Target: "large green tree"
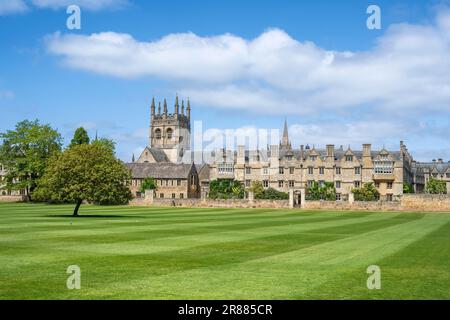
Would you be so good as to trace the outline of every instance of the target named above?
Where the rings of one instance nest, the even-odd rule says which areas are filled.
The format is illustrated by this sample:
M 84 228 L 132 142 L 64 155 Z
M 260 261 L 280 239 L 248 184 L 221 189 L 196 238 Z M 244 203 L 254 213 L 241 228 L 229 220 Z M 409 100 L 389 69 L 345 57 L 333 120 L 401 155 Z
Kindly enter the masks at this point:
M 430 194 L 447 194 L 446 181 L 436 179 L 432 177 L 430 177 L 426 184 L 425 191 Z
M 78 127 L 80 128 L 77 128 L 71 141 L 70 146 L 71 147 L 75 145 L 88 144 L 89 144 L 90 140 L 90 139 L 87 132 L 83 127 Z
M 62 139 L 59 133 L 48 125 L 41 125 L 38 120 L 30 121 L 27 120 L 17 123 L 14 130 L 9 130 L 3 133 L 0 133 L 0 137 L 3 141 L 0 147 L 0 161 L 6 170 L 6 177 L 5 175 L 6 184 L 5 189 L 16 190 L 25 189 L 30 200 L 37 183 L 38 178 L 44 174 L 48 159 L 54 155 L 60 153 L 62 144 Z
M 43 201 L 56 202 L 68 202 L 76 204 L 73 215 L 77 217 L 79 208 L 83 201 L 100 204 L 126 204 L 132 197 L 131 193 L 126 184 L 131 178 L 130 171 L 126 169 L 122 162 L 116 158 L 110 149 L 102 145 L 96 144 L 83 144 L 70 147 L 62 153 L 51 158 L 47 169 L 44 175 L 39 181 L 38 187 L 35 192 L 36 198 Z

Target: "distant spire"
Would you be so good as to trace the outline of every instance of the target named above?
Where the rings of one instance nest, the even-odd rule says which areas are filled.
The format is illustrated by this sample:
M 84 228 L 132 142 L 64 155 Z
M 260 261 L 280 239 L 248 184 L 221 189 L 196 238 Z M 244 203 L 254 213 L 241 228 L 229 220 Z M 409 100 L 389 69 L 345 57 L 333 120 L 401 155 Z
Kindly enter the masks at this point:
M 164 114 L 167 114 L 168 112 L 167 107 L 167 103 L 165 98 L 164 100 L 164 107 L 163 105 L 164 109 Z
M 187 100 L 187 117 L 190 118 L 190 112 L 191 110 L 189 97 Z
M 161 102 L 159 102 L 158 107 L 158 114 L 161 114 Z
M 151 115 L 154 115 L 155 113 L 155 100 L 153 96 L 151 106 Z
M 288 147 L 290 145 L 288 133 L 288 128 L 287 121 L 285 118 L 283 133 L 282 142 L 282 146 L 284 146 Z
M 98 130 L 96 130 L 95 139 L 96 142 L 98 139 Z
M 178 95 L 176 95 L 176 97 L 174 109 L 174 113 L 177 114 L 179 113 L 179 106 Z
M 133 152 L 132 157 L 132 161 L 134 164 L 135 160 L 135 156 Z
M 181 113 L 183 116 L 184 114 L 184 100 L 182 100 Z

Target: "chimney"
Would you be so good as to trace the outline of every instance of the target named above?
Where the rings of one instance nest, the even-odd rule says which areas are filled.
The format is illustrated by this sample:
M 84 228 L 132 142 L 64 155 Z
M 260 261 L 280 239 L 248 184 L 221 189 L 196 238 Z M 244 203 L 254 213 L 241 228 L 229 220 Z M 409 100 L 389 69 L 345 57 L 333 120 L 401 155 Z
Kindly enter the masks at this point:
M 328 145 L 326 145 L 327 158 L 328 157 L 335 159 L 334 158 L 334 145 L 330 144 Z
M 244 145 L 240 145 L 238 146 L 237 159 L 237 163 L 240 164 L 244 164 L 245 162 L 245 147 Z
M 370 157 L 371 155 L 371 144 L 363 144 L 363 156 L 366 157 Z
M 300 151 L 301 162 L 302 161 L 303 161 L 305 157 L 304 156 L 304 145 L 301 145 L 300 148 L 301 153 Z
M 439 158 L 438 161 L 438 163 L 443 163 L 443 159 L 441 158 Z

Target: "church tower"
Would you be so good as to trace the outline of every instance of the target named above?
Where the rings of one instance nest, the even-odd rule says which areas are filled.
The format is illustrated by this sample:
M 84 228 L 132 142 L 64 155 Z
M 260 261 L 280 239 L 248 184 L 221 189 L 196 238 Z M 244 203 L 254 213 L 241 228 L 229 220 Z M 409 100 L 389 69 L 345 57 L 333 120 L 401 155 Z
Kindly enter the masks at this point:
M 178 96 L 176 96 L 173 113 L 168 113 L 167 102 L 165 98 L 163 102 L 163 112 L 161 112 L 160 102 L 157 114 L 154 97 L 152 100 L 151 109 L 150 135 L 149 144 L 150 148 L 155 148 L 163 150 L 170 162 L 176 163 L 180 161 L 186 151 L 190 149 L 190 133 L 191 129 L 190 124 L 190 102 L 188 98 L 186 113 L 185 115 L 184 100 L 181 104 L 181 113 L 180 109 Z

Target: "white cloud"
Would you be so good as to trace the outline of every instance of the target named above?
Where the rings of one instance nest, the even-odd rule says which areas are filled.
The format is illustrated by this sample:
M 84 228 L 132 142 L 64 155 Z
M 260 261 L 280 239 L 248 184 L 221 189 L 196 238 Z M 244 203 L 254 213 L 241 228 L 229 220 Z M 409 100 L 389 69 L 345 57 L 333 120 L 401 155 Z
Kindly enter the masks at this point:
M 390 27 L 371 50 L 360 52 L 331 51 L 307 41 L 298 41 L 279 29 L 268 30 L 255 39 L 247 40 L 237 36 L 228 34 L 210 37 L 201 37 L 192 33 L 170 34 L 156 41 L 144 42 L 134 39 L 131 35 L 112 32 L 106 32 L 89 35 L 68 35 L 54 34 L 47 38 L 48 51 L 61 57 L 64 64 L 70 67 L 123 78 L 131 78 L 151 76 L 166 80 L 182 94 L 188 96 L 198 104 L 222 108 L 256 109 L 260 112 L 283 114 L 298 114 L 360 107 L 369 105 L 392 112 L 420 112 L 426 108 L 427 112 L 435 110 L 450 112 L 450 11 L 443 10 L 437 15 L 433 24 L 425 25 L 398 24 Z
M 0 16 L 5 15 L 21 13 L 28 11 L 28 7 L 24 0 L 0 0 Z

